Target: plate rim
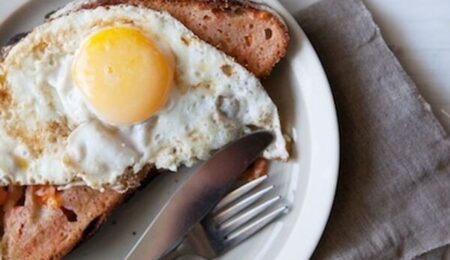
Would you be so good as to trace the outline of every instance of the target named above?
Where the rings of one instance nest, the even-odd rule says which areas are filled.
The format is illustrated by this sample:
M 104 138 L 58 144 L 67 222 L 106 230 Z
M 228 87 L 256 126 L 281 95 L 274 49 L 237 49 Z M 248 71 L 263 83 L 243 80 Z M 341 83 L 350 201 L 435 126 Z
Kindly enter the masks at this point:
M 313 46 L 305 33 L 299 24 L 288 10 L 278 0 L 253 0 L 253 1 L 266 4 L 277 12 L 282 17 L 289 29 L 289 35 L 293 38 L 301 39 L 302 48 L 308 49 L 313 57 L 315 65 L 315 69 L 321 77 L 322 84 L 323 96 L 328 101 L 321 105 L 326 105 L 331 119 L 329 123 L 330 128 L 330 141 L 328 149 L 332 152 L 328 161 L 330 165 L 330 172 L 321 172 L 322 177 L 327 175 L 325 179 L 321 178 L 319 179 L 329 181 L 326 183 L 327 189 L 321 189 L 320 197 L 322 200 L 322 207 L 316 215 L 315 221 L 317 225 L 315 235 L 309 234 L 310 241 L 308 247 L 302 255 L 298 255 L 298 241 L 296 235 L 300 233 L 302 223 L 299 223 L 300 215 L 298 216 L 286 241 L 277 255 L 277 259 L 283 260 L 288 259 L 310 259 L 318 245 L 323 234 L 330 217 L 336 193 L 339 174 L 340 150 L 339 127 L 336 107 L 328 79 L 322 64 Z M 302 208 L 300 214 L 308 209 Z M 323 194 L 324 190 L 328 190 L 327 194 Z M 311 188 L 310 182 L 307 187 Z M 307 197 L 311 194 L 306 194 Z M 312 194 L 313 196 L 319 194 Z M 305 202 L 308 200 L 306 197 Z

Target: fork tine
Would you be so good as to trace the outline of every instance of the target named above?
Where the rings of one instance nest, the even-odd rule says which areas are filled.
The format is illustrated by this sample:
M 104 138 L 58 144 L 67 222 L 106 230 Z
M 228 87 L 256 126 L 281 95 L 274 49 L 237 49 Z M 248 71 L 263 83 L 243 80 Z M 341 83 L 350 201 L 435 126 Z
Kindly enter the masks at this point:
M 262 216 L 261 217 L 245 226 L 242 227 L 226 236 L 225 240 L 229 242 L 231 246 L 241 242 L 247 239 L 273 221 L 280 216 L 285 214 L 289 211 L 289 207 L 286 205 L 277 208 Z
M 249 238 L 282 215 L 286 214 L 289 210 L 288 206 L 281 196 L 268 195 L 269 192 L 274 189 L 275 185 L 260 184 L 269 177 L 262 176 L 239 187 L 231 192 L 217 205 L 215 209 L 204 218 L 199 226 L 204 238 L 202 243 L 193 243 L 194 248 L 197 253 L 203 252 L 206 247 L 216 256 L 220 255 L 233 248 L 243 241 Z M 207 259 L 211 259 L 208 255 Z
M 212 212 L 213 213 L 214 213 L 225 207 L 225 206 L 234 201 L 245 194 L 253 189 L 269 177 L 266 175 L 264 175 L 243 185 L 237 188 L 226 195 L 217 205 Z
M 274 189 L 274 185 L 273 185 L 266 187 L 259 190 L 253 193 L 242 199 L 242 200 L 220 212 L 216 215 L 213 217 L 213 221 L 217 224 L 221 224 L 254 203 L 256 201 L 262 197 L 270 191 Z
M 218 227 L 218 231 L 224 233 L 228 233 L 236 229 L 244 224 L 262 212 L 281 199 L 281 196 L 277 196 L 266 200 L 252 208 L 226 221 Z

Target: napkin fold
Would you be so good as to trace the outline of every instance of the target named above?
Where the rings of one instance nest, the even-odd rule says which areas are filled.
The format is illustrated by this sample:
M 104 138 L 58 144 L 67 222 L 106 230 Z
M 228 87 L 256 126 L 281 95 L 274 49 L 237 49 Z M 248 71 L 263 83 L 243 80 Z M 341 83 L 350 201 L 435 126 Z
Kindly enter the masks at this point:
M 378 27 L 374 22 L 371 15 L 360 0 L 324 0 L 296 14 L 297 19 L 314 46 L 326 71 L 335 100 L 340 128 L 341 152 L 340 173 L 335 201 L 328 224 L 313 258 L 318 259 L 410 259 L 450 243 L 450 138 L 433 115 L 431 110 L 384 41 Z

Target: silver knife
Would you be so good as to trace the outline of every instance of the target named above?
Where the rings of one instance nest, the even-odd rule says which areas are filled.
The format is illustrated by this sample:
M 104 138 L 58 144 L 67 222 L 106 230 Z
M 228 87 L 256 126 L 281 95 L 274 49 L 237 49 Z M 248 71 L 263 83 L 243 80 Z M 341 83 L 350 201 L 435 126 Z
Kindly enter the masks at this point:
M 216 153 L 191 176 L 168 202 L 159 213 L 153 222 L 146 230 L 127 256 L 126 259 L 131 260 L 139 260 L 144 259 L 153 260 L 160 259 L 180 244 L 192 227 L 203 219 L 229 190 L 238 178 L 272 141 L 274 136 L 270 133 L 265 131 L 261 131 L 243 137 L 227 145 Z

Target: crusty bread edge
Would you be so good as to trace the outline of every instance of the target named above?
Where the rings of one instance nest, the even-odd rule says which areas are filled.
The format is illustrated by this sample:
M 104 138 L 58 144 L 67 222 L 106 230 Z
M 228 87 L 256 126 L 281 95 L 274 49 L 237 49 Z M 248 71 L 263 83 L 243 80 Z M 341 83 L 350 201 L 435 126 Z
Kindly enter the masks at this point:
M 220 8 L 224 13 L 229 8 L 233 8 L 242 7 L 255 12 L 265 11 L 274 17 L 273 21 L 277 24 L 277 27 L 282 30 L 283 36 L 280 42 L 281 46 L 281 52 L 273 61 L 270 68 L 260 73 L 255 72 L 248 68 L 247 64 L 240 64 L 245 67 L 258 78 L 265 78 L 270 75 L 273 69 L 286 55 L 288 50 L 290 39 L 289 31 L 287 25 L 281 16 L 272 8 L 268 5 L 260 2 L 241 0 L 189 0 L 191 1 L 196 1 L 200 6 L 212 9 Z M 87 9 L 91 9 L 99 7 L 104 7 L 125 4 L 121 3 L 117 4 L 117 2 L 124 1 L 137 1 L 135 0 L 87 0 L 83 1 L 73 2 L 65 6 L 50 13 L 46 17 L 48 21 L 68 14 L 74 12 Z M 149 0 L 136 0 L 145 8 L 150 8 L 145 6 L 144 2 Z M 177 2 L 184 2 L 187 0 L 169 0 L 175 4 Z M 219 49 L 221 47 L 214 46 Z

